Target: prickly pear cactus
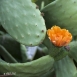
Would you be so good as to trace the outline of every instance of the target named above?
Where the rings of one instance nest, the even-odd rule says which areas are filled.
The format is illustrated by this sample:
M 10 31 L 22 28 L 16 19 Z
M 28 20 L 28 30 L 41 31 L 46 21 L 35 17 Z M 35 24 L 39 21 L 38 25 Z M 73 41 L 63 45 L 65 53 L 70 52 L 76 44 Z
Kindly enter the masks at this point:
M 10 64 L 10 63 L 2 62 L 0 61 L 0 73 L 2 73 L 3 74 L 3 71 L 4 73 L 7 73 L 7 72 L 13 72 L 13 73 L 17 73 L 13 77 L 39 77 L 42 76 L 48 72 L 51 72 L 53 70 L 52 68 L 54 63 L 54 59 L 49 56 L 46 56 L 39 59 L 31 62 L 28 62 L 28 63 L 16 63 L 16 64 L 12 63 Z M 47 67 L 46 65 L 48 65 Z M 46 67 L 45 67 L 46 66 Z
M 77 73 L 76 68 L 72 60 L 67 56 L 68 57 L 66 57 L 59 61 L 55 63 L 55 67 L 54 65 L 56 72 L 56 77 L 74 77 L 76 73 Z M 71 68 L 70 69 L 70 67 L 71 67 Z M 72 72 L 73 71 L 75 72 Z
M 70 48 L 69 56 L 72 57 L 77 63 L 77 41 L 74 41 L 69 44 Z
M 11 75 L 8 77 L 77 77 L 77 39 L 76 41 L 77 37 L 77 31 L 76 27 L 77 23 L 77 13 L 76 15 L 77 7 L 77 1 L 75 0 L 0 0 L 0 77 Z M 39 6 L 39 8 L 35 5 L 38 4 Z M 41 12 L 39 9 L 42 9 Z M 46 31 L 46 27 L 48 30 Z M 45 27 L 45 22 L 46 24 L 46 26 Z M 49 29 L 47 28 L 51 28 L 52 29 Z M 42 14 L 40 13 L 42 12 L 43 12 Z M 43 14 L 44 18 L 42 16 Z M 34 47 L 34 48 L 32 47 L 33 45 Z M 72 37 L 75 36 L 74 38 Z M 45 33 L 47 32 L 47 34 Z M 53 26 L 54 25 L 56 26 Z
M 77 1 L 75 0 L 66 0 L 68 1 L 64 0 L 56 0 L 52 2 L 46 6 L 42 9 L 42 13 L 43 11 L 45 15 L 44 16 L 46 22 L 47 28 L 49 28 L 53 25 L 59 25 L 60 27 L 68 29 L 73 35 L 77 35 L 77 28 L 76 30 L 77 26 L 77 16 L 76 11 L 77 13 L 77 7 L 76 9 L 77 5 Z
M 41 11 L 40 13 L 39 9 L 35 8 L 37 7 L 33 2 L 32 4 L 31 0 L 1 0 L 0 3 L 0 21 L 2 25 L 7 32 L 19 42 L 23 44 L 31 46 L 36 45 L 37 45 L 42 42 L 44 38 L 46 33 L 46 29 L 43 17 L 41 15 Z

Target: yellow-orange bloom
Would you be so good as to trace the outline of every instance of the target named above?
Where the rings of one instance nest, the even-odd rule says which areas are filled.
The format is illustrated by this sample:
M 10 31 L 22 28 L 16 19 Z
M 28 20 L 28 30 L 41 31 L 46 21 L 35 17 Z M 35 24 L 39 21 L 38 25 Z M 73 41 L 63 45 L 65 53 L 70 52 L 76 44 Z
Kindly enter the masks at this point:
M 69 31 L 65 29 L 61 29 L 61 28 L 55 25 L 56 26 L 54 26 L 50 29 L 47 30 L 47 33 L 49 38 L 54 45 L 59 47 L 64 46 L 66 46 L 72 39 L 72 35 Z

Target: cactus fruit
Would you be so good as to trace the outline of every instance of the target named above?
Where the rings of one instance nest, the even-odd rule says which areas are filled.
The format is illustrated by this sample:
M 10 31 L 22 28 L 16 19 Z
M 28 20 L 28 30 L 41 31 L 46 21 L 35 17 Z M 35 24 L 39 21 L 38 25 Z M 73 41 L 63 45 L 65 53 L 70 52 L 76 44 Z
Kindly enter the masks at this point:
M 39 9 L 36 9 L 36 5 L 35 4 L 30 1 L 32 0 L 1 0 L 0 3 L 0 21 L 4 29 L 14 38 L 19 42 L 28 46 L 32 46 L 40 44 L 44 39 L 46 33 L 46 29 L 44 20 L 42 16 L 41 15 L 41 11 L 40 13 Z
M 46 6 L 42 9 L 42 13 L 43 11 L 45 15 L 44 18 L 46 22 L 47 28 L 49 28 L 54 25 L 58 25 L 62 28 L 65 28 L 69 30 L 73 35 L 77 35 L 77 7 L 76 9 L 77 5 L 77 0 L 66 0 L 68 1 L 64 0 L 56 0 Z
M 68 55 L 68 52 L 66 51 L 62 48 L 60 52 L 54 57 L 55 62 L 56 61 L 60 60 Z
M 68 53 L 63 47 L 59 47 L 55 46 L 52 42 L 51 43 L 49 39 L 46 34 L 46 37 L 43 42 L 43 43 L 48 49 L 48 54 L 52 57 L 53 57 L 55 61 L 59 60 L 63 58 L 68 55 Z

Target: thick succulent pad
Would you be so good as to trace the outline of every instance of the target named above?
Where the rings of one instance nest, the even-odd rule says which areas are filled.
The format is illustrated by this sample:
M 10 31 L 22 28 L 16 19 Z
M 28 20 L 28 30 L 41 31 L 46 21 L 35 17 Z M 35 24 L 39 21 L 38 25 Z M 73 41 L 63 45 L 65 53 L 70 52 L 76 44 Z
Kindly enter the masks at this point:
M 46 6 L 42 9 L 42 12 L 44 12 L 44 17 L 46 22 L 47 28 L 49 28 L 54 25 L 57 25 L 63 28 L 65 28 L 69 30 L 73 35 L 77 35 L 77 7 L 76 9 L 77 5 L 77 0 L 66 0 L 68 1 L 64 0 L 56 0 Z
M 37 45 L 42 42 L 44 38 L 46 33 L 46 29 L 44 20 L 42 16 L 41 17 L 41 13 L 35 4 L 30 1 L 32 0 L 1 0 L 0 3 L 0 21 L 5 30 L 14 38 L 19 42 L 26 45 L 32 46 Z
M 73 41 L 68 45 L 70 46 L 70 50 L 69 55 L 71 57 L 77 62 L 77 41 Z
M 56 73 L 56 77 L 75 77 L 77 73 L 76 68 L 72 60 L 72 59 L 67 56 L 67 57 L 64 58 L 56 62 L 55 63 L 55 67 L 54 65 Z
M 2 73 L 12 72 L 17 74 L 13 76 L 16 77 L 39 77 L 47 73 L 47 72 L 51 72 L 52 70 L 53 65 L 54 63 L 54 59 L 51 57 L 47 55 L 47 56 L 42 57 L 38 59 L 31 62 L 23 63 L 6 63 L 0 60 L 0 73 L 4 74 Z

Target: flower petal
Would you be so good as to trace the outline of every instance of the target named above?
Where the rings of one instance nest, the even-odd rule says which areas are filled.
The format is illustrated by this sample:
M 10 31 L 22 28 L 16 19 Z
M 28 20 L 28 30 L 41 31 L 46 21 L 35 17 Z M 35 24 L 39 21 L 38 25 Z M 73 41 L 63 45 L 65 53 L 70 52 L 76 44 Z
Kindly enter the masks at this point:
M 66 46 L 69 42 L 70 44 L 70 42 L 72 39 L 72 35 L 69 31 L 65 29 L 61 29 L 61 28 L 55 25 L 56 26 L 54 26 L 50 29 L 47 30 L 47 34 L 49 37 L 49 38 L 54 45 L 57 46 L 61 47 L 62 46 Z

